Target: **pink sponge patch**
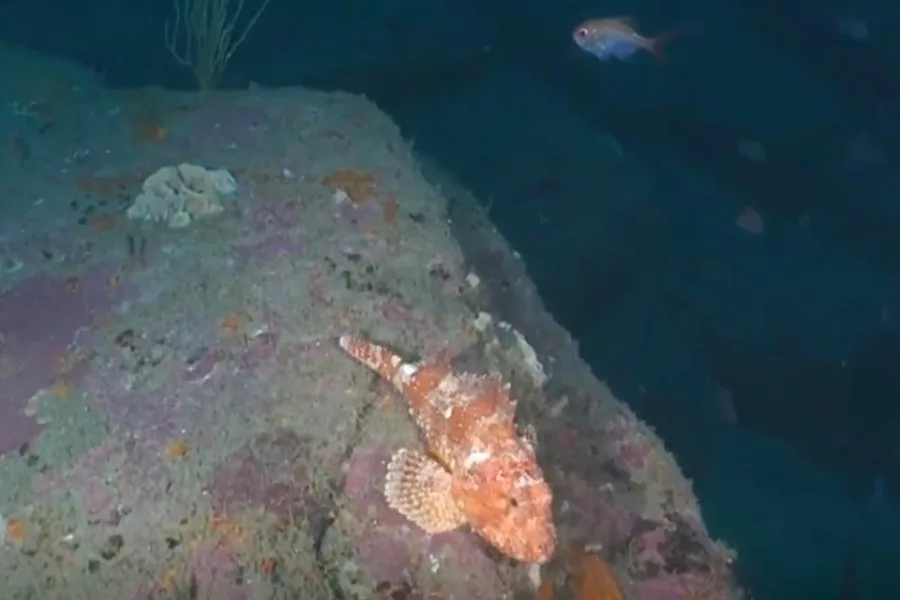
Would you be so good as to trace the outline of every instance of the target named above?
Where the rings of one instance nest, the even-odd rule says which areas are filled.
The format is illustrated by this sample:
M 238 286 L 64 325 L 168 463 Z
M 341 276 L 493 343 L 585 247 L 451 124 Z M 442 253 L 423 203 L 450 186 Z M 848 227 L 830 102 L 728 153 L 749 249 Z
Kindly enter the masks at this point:
M 105 313 L 126 292 L 121 285 L 110 286 L 108 282 L 115 271 L 111 267 L 95 268 L 79 277 L 60 278 L 42 275 L 29 278 L 0 294 L 0 389 L 4 390 L 0 398 L 0 455 L 17 448 L 35 438 L 41 428 L 35 420 L 22 414 L 27 402 L 34 394 L 58 380 L 65 379 L 60 372 L 65 364 L 70 347 L 79 332 L 91 326 L 97 317 Z M 67 374 L 69 382 L 84 373 L 72 372 Z

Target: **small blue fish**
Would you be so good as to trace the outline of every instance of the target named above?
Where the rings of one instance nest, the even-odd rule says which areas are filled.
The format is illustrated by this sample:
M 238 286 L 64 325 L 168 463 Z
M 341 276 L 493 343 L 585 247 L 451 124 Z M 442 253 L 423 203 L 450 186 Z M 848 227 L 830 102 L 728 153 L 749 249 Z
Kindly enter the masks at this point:
M 586 21 L 575 28 L 572 35 L 577 45 L 585 51 L 604 61 L 612 59 L 626 60 L 632 58 L 635 53 L 641 50 L 649 51 L 659 58 L 663 58 L 660 50 L 663 45 L 678 36 L 679 32 L 675 31 L 652 38 L 641 35 L 637 30 L 635 21 L 626 17 L 594 19 Z

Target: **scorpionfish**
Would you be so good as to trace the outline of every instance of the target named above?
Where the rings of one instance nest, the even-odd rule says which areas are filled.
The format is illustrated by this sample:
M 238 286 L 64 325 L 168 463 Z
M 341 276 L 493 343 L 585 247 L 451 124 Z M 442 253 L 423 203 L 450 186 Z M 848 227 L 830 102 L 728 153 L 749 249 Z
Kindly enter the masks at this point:
M 538 465 L 533 442 L 518 433 L 514 420 L 516 402 L 510 398 L 510 388 L 497 373 L 479 375 L 453 372 L 448 361 L 409 363 L 388 349 L 360 338 L 344 336 L 338 342 L 347 353 L 391 383 L 408 401 L 409 411 L 423 438 L 425 451 L 403 448 L 393 454 L 387 468 L 384 493 L 388 505 L 427 532 L 436 533 L 450 531 L 466 524 L 490 544 L 507 556 L 523 562 L 538 564 L 546 562 L 556 549 L 556 535 L 551 513 L 552 493 Z

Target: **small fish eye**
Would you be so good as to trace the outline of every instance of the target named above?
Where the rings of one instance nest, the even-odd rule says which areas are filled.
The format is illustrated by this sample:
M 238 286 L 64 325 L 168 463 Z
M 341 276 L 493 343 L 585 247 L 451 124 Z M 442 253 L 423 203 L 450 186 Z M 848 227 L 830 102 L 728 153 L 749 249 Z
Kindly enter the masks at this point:
M 586 37 L 588 33 L 588 32 L 586 28 L 581 28 L 577 30 L 576 35 L 581 38 Z
M 509 500 L 510 506 L 514 508 L 517 508 L 519 504 L 518 500 L 514 497 L 510 497 Z

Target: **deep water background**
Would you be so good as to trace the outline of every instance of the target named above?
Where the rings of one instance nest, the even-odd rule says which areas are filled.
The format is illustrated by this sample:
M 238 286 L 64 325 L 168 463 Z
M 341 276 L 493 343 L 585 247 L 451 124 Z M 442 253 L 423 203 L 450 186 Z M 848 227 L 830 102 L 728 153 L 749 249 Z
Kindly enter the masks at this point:
M 804 0 L 507 2 L 499 0 L 414 1 L 274 0 L 229 66 L 221 87 L 302 85 L 364 93 L 389 113 L 425 154 L 485 200 L 498 227 L 524 255 L 550 309 L 578 340 L 593 369 L 658 430 L 694 482 L 713 532 L 738 547 L 741 576 L 760 598 L 875 599 L 896 597 L 889 575 L 900 553 L 879 531 L 894 521 L 900 496 L 900 37 L 900 8 L 886 1 L 849 2 Z M 89 65 L 115 87 L 193 88 L 192 75 L 174 62 L 163 45 L 163 24 L 172 14 L 168 0 L 101 1 L 30 0 L 2 5 L 1 38 Z M 647 34 L 689 24 L 691 33 L 672 43 L 664 63 L 645 55 L 627 63 L 602 63 L 575 48 L 569 32 L 585 18 L 634 14 Z M 736 219 L 748 206 L 762 215 L 766 231 L 756 235 L 738 228 Z M 848 27 L 866 26 L 863 40 Z

